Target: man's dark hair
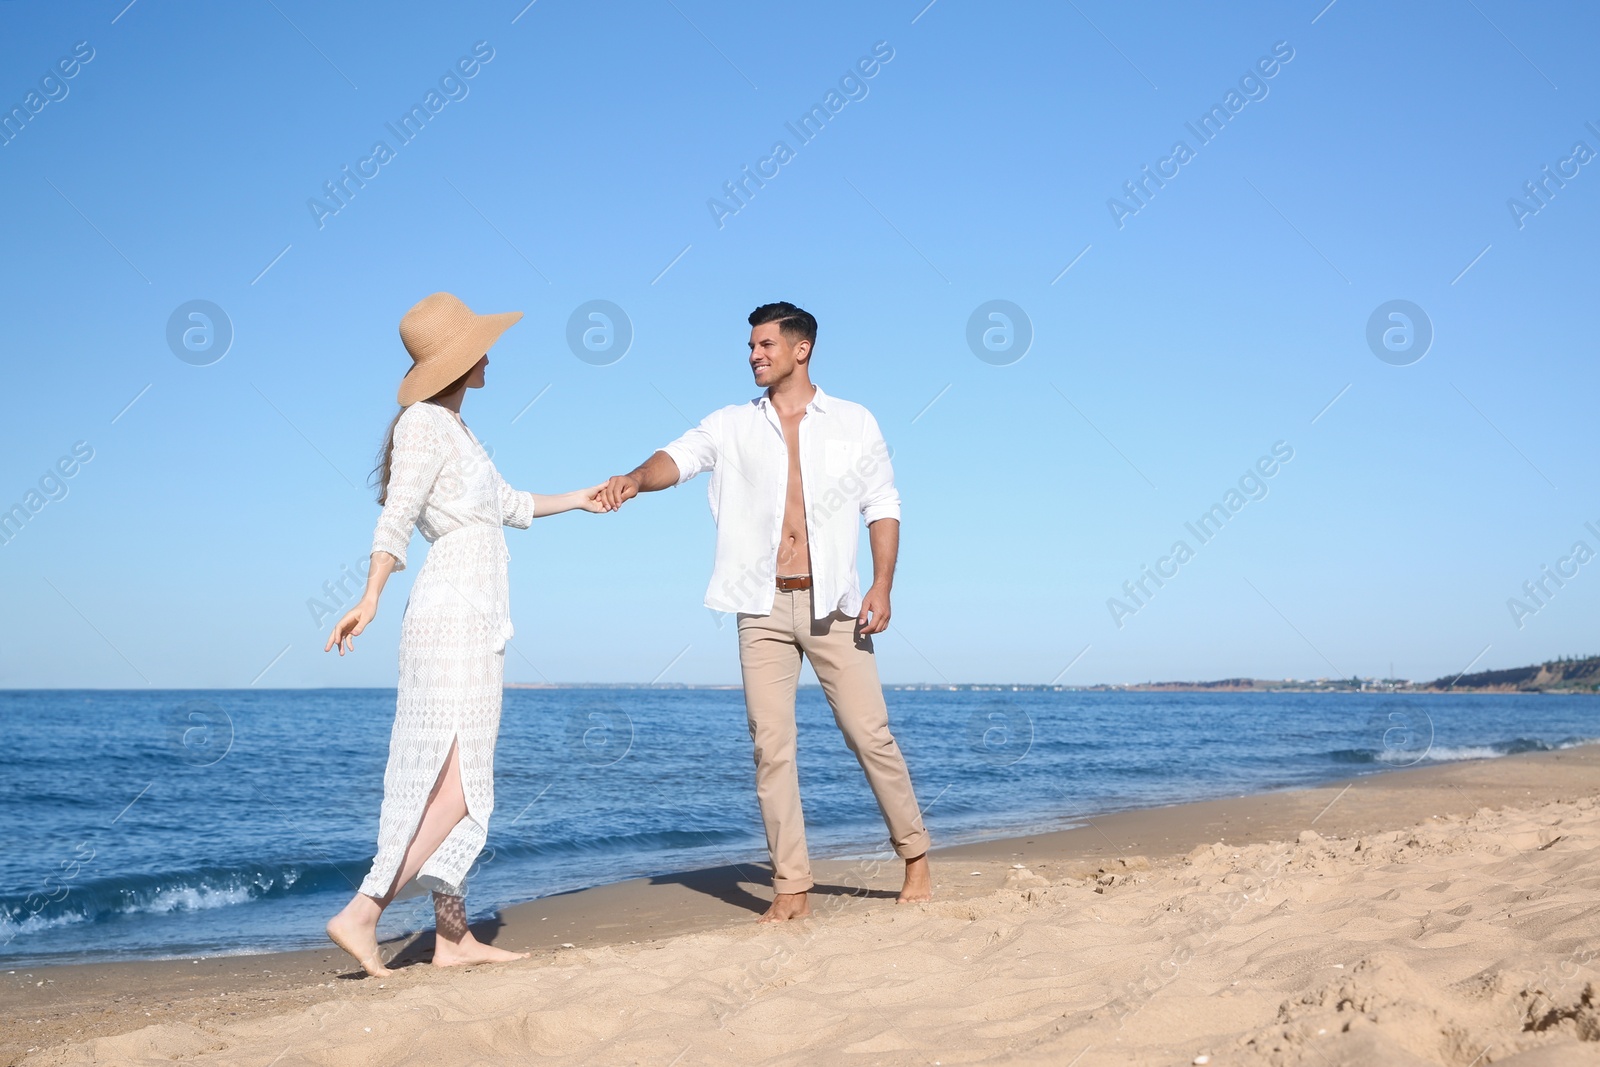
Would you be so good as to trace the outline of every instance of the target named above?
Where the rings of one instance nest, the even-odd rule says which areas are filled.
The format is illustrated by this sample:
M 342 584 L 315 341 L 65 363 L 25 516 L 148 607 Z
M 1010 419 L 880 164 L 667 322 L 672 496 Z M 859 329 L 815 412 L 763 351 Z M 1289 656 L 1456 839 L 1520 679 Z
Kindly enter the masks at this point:
M 748 323 L 753 327 L 773 322 L 779 323 L 781 334 L 792 344 L 807 340 L 814 350 L 818 322 L 810 313 L 787 301 L 764 304 L 756 309 L 748 316 Z

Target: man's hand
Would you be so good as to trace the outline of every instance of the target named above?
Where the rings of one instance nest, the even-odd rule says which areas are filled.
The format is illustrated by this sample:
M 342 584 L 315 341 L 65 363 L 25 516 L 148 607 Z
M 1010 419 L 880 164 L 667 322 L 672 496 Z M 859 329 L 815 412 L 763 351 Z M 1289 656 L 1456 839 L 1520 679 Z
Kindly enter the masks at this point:
M 680 473 L 675 461 L 666 452 L 658 450 L 636 469 L 625 475 L 614 476 L 595 490 L 593 499 L 602 511 L 616 511 L 626 501 L 643 492 L 652 492 L 665 489 L 678 484 Z
M 865 594 L 857 621 L 857 630 L 859 635 L 868 636 L 885 631 L 888 627 L 890 616 L 890 596 L 888 588 L 874 584 Z
M 640 493 L 640 486 L 638 481 L 632 474 L 615 476 L 599 487 L 594 499 L 603 505 L 606 511 L 614 511 L 620 508 L 623 503 Z

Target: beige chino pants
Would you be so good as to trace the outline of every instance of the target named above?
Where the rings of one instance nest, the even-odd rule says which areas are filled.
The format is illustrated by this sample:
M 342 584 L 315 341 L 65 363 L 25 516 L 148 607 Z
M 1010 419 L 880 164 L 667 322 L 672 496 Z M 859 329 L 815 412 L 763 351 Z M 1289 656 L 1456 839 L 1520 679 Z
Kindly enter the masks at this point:
M 802 656 L 810 660 L 849 749 L 855 754 L 881 809 L 895 853 L 906 860 L 926 853 L 930 845 L 905 761 L 890 728 L 870 637 L 855 637 L 855 619 L 837 612 L 822 620 L 813 620 L 811 590 L 777 591 L 771 615 L 738 615 L 739 646 L 749 729 L 754 748 L 757 793 L 774 870 L 774 891 L 781 893 L 801 893 L 813 887 L 805 834 L 796 758 L 797 738 L 795 703 Z

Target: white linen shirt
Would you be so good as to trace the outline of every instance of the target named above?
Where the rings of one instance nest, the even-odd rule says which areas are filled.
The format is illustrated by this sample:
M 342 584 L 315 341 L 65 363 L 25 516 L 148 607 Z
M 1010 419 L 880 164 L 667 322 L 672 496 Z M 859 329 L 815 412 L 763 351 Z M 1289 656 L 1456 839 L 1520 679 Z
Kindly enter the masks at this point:
M 704 604 L 715 611 L 770 615 L 775 599 L 776 564 L 787 491 L 788 455 L 780 418 L 764 394 L 746 403 L 720 408 L 662 450 L 677 464 L 680 485 L 704 471 L 712 472 L 707 497 L 717 529 L 715 561 Z M 868 525 L 882 518 L 900 518 L 900 498 L 895 488 L 889 450 L 874 417 L 864 406 L 826 394 L 817 387 L 799 423 L 799 454 L 809 548 L 813 612 L 820 620 L 836 610 L 852 616 L 860 612 L 861 596 L 857 566 L 859 536 L 858 513 Z

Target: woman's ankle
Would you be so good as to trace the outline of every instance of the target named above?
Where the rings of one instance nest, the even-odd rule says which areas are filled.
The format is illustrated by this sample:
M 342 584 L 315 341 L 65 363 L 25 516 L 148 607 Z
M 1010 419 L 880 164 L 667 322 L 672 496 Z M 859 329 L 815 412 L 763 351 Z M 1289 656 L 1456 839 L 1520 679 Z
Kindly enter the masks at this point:
M 340 915 L 348 918 L 353 921 L 375 926 L 385 907 L 385 903 L 363 893 L 356 893 L 341 911 Z
M 436 921 L 435 933 L 438 940 L 446 942 L 454 946 L 470 942 L 472 937 L 468 926 L 464 904 L 464 898 L 435 892 L 433 896 Z

